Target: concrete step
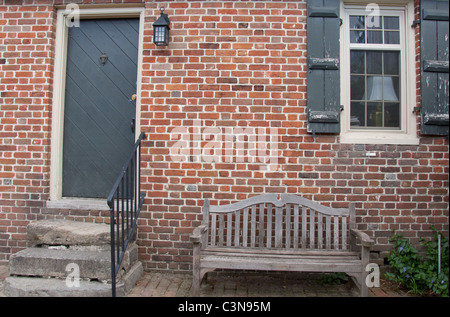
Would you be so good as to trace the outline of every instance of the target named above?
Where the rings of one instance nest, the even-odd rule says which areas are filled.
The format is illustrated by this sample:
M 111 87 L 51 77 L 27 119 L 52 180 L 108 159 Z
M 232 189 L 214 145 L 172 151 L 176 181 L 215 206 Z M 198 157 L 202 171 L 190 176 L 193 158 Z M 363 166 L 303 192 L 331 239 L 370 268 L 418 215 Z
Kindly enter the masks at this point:
M 10 276 L 5 279 L 4 292 L 5 296 L 10 297 L 111 297 L 111 284 L 97 281 L 81 280 L 78 285 L 67 283 L 66 279 L 54 278 L 20 277 L 16 276 Z M 116 291 L 118 297 L 125 296 L 142 276 L 143 270 L 141 262 L 136 262 L 117 284 Z
M 34 247 L 20 251 L 10 257 L 9 264 L 9 276 L 5 281 L 4 292 L 6 296 L 111 296 L 111 263 L 110 240 L 110 226 L 105 224 L 99 224 L 60 220 L 44 220 L 31 223 L 27 228 L 27 233 L 30 241 Z M 134 286 L 143 273 L 142 265 L 138 260 L 138 248 L 135 242 L 136 231 L 125 253 L 117 279 L 117 296 L 123 295 Z M 66 282 L 66 278 L 73 278 L 76 274 L 81 284 L 77 287 L 69 287 Z
M 76 264 L 79 268 L 81 278 L 86 278 L 97 279 L 103 281 L 112 279 L 110 270 L 111 256 L 109 251 L 86 251 L 70 250 L 66 249 L 62 250 L 57 250 L 42 248 L 28 248 L 10 256 L 10 275 L 50 277 L 54 277 L 65 278 L 73 269 L 65 270 L 69 264 Z
M 10 257 L 9 266 L 10 275 L 66 278 L 74 270 L 67 266 L 70 264 L 76 264 L 79 269 L 80 278 L 96 279 L 102 281 L 111 281 L 111 255 L 110 251 L 106 251 L 86 249 L 81 249 L 75 248 L 54 249 L 48 248 L 30 248 L 17 252 Z M 127 248 L 122 265 L 125 272 L 135 263 L 138 261 L 138 248 L 136 244 L 132 244 Z
M 27 233 L 29 241 L 34 245 L 59 245 L 72 246 L 76 245 L 81 246 L 109 246 L 110 242 L 110 226 L 106 224 L 101 224 L 62 220 L 43 220 L 31 223 L 27 227 Z

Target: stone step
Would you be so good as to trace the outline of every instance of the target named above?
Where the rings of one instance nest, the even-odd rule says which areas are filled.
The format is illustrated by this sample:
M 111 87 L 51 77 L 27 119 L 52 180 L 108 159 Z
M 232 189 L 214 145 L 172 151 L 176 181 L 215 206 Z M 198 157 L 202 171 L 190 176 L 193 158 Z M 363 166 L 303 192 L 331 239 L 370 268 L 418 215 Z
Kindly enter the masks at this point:
M 64 220 L 43 220 L 31 223 L 27 227 L 27 233 L 29 241 L 34 245 L 59 245 L 72 246 L 76 245 L 81 246 L 106 246 L 110 245 L 110 226 L 106 224 L 102 224 L 81 222 Z
M 112 293 L 111 290 L 111 284 L 94 281 L 81 280 L 78 286 L 67 282 L 66 279 L 52 278 L 24 277 L 10 276 L 5 279 L 4 294 L 8 297 L 110 297 Z M 137 262 L 132 266 L 128 272 L 118 283 L 116 289 L 116 293 L 118 297 L 125 296 L 142 276 L 143 270 L 141 262 Z
M 9 266 L 10 275 L 66 278 L 74 270 L 67 266 L 70 264 L 76 264 L 79 269 L 80 278 L 96 279 L 102 281 L 111 281 L 111 255 L 110 251 L 102 251 L 86 249 L 79 249 L 75 248 L 54 249 L 48 248 L 30 248 L 17 252 L 10 257 Z M 134 243 L 129 246 L 125 254 L 122 264 L 125 272 L 135 263 L 138 261 L 138 246 Z

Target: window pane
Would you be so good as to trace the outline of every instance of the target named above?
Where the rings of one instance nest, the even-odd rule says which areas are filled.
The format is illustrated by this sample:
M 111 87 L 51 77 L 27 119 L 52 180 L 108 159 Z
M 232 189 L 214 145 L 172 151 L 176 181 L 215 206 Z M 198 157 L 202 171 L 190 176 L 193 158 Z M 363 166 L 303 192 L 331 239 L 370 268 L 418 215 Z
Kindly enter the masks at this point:
M 363 30 L 356 30 L 354 31 L 350 31 L 350 37 L 351 43 L 365 43 L 365 31 Z
M 360 76 L 352 75 L 351 78 L 351 100 L 364 100 L 365 86 L 365 76 Z
M 376 51 L 370 52 L 372 51 L 368 51 L 367 54 L 367 74 L 382 74 L 382 52 Z
M 385 31 L 385 44 L 400 44 L 400 33 L 396 31 Z
M 382 103 L 367 103 L 367 126 L 370 127 L 382 127 L 383 125 L 383 118 Z
M 400 101 L 399 96 L 400 96 L 399 91 L 399 77 L 384 77 L 384 91 L 383 93 L 384 101 Z
M 399 17 L 384 16 L 384 29 L 397 30 L 399 30 Z
M 385 103 L 385 110 L 384 125 L 385 127 L 394 128 L 400 128 L 400 104 L 398 103 Z
M 350 16 L 350 29 L 364 29 L 365 27 L 365 17 L 363 16 Z
M 383 99 L 383 77 L 381 76 L 368 76 L 367 79 L 367 89 L 366 100 L 377 101 L 382 101 Z
M 384 73 L 387 75 L 399 75 L 400 64 L 399 63 L 399 56 L 400 56 L 399 52 L 384 52 Z
M 363 127 L 366 125 L 365 122 L 365 103 L 363 102 L 352 102 L 351 105 L 351 116 L 350 125 L 354 127 L 359 127 L 357 126 Z
M 351 73 L 364 74 L 365 66 L 365 52 L 363 51 L 351 51 Z
M 372 16 L 368 16 L 366 21 L 367 29 L 377 29 L 381 30 L 383 26 L 383 20 L 381 16 L 375 15 L 370 15 Z
M 367 31 L 367 43 L 372 44 L 382 44 L 383 42 L 382 31 Z

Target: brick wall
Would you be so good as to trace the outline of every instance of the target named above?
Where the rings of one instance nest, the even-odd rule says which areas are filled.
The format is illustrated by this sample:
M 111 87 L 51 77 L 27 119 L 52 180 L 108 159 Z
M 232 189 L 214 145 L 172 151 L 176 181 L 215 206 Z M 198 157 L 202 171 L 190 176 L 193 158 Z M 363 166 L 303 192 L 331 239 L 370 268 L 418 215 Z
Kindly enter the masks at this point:
M 11 254 L 26 246 L 26 225 L 31 221 L 35 220 L 48 197 L 49 175 L 49 167 L 51 102 L 54 34 L 54 11 L 52 5 L 43 1 L 28 1 L 29 5 L 21 4 L 21 1 L 7 1 L 1 0 L 0 5 L 0 197 L 0 262 L 7 260 Z
M 337 135 L 317 136 L 315 140 L 306 131 L 306 1 L 296 1 L 147 1 L 145 5 L 145 26 L 143 43 L 140 125 L 149 136 L 143 145 L 143 187 L 147 194 L 139 225 L 140 256 L 147 269 L 189 270 L 191 260 L 189 237 L 193 227 L 200 224 L 203 199 L 208 198 L 214 204 L 230 202 L 257 194 L 273 192 L 298 194 L 334 207 L 347 207 L 350 201 L 356 203 L 359 227 L 377 240 L 376 253 L 390 250 L 388 239 L 394 228 L 417 243 L 420 237 L 431 236 L 431 224 L 448 235 L 448 139 L 421 136 L 419 146 L 393 145 L 341 145 Z M 102 221 L 104 214 L 98 212 L 50 211 L 44 207 L 49 191 L 51 104 L 55 17 L 52 1 L 35 1 L 25 5 L 0 5 L 0 89 L 1 93 L 0 118 L 0 161 L 0 261 L 6 261 L 10 254 L 26 245 L 25 226 L 28 222 L 44 217 L 76 217 L 86 221 Z M 243 131 L 250 134 L 263 130 L 268 133 L 275 127 L 278 135 L 276 145 L 280 154 L 277 165 L 262 171 L 262 160 L 251 162 L 248 154 L 243 159 L 222 157 L 212 162 L 198 155 L 200 150 L 217 132 L 225 138 L 229 131 Z M 152 43 L 152 25 L 163 5 L 171 20 L 171 41 L 168 48 L 156 48 Z M 188 137 L 191 151 L 185 152 L 184 160 L 174 160 L 173 148 Z M 365 156 L 368 152 L 375 153 L 375 157 Z M 229 142 L 234 145 L 238 140 L 231 138 Z M 90 3 L 117 1 L 84 1 Z M 200 133 L 201 143 L 194 138 Z

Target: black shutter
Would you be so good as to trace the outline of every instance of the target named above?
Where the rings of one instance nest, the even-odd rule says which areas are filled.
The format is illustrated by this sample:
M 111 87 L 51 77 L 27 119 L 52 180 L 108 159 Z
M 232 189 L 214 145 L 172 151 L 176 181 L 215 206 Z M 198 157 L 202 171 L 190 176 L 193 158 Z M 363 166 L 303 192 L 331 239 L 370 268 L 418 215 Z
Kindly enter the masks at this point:
M 308 132 L 313 133 L 340 133 L 340 78 L 339 65 L 340 47 L 339 43 L 340 25 L 339 10 L 340 12 L 340 0 L 307 0 L 307 7 L 307 96 Z
M 422 115 L 421 130 L 422 134 L 427 135 L 449 135 L 449 44 L 448 40 L 449 30 L 449 0 L 421 0 L 421 117 Z

